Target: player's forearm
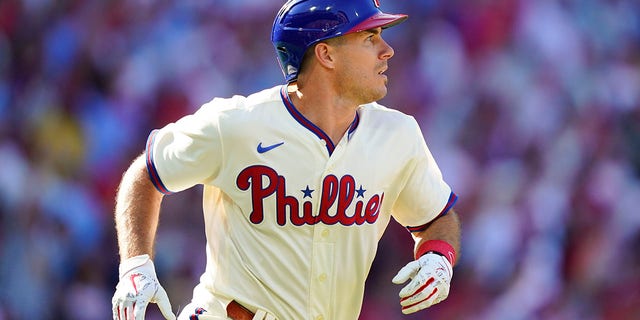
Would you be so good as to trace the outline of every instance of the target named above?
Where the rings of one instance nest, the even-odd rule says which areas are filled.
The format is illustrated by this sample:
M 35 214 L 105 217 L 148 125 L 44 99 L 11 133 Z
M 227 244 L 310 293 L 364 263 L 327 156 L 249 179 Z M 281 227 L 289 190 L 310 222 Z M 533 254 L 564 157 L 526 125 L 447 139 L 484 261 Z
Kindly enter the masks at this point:
M 154 239 L 158 223 L 160 207 L 163 195 L 155 189 L 148 176 L 144 157 L 140 155 L 132 164 L 123 176 L 116 198 L 115 217 L 116 229 L 118 237 L 118 242 L 121 260 L 138 255 L 145 254 L 152 255 Z
M 412 234 L 416 242 L 414 251 L 419 249 L 421 244 L 429 240 L 441 240 L 451 245 L 455 251 L 455 252 L 459 257 L 460 250 L 461 225 L 457 213 L 452 209 L 447 214 L 438 218 L 430 224 L 428 228 L 423 231 L 414 233 Z

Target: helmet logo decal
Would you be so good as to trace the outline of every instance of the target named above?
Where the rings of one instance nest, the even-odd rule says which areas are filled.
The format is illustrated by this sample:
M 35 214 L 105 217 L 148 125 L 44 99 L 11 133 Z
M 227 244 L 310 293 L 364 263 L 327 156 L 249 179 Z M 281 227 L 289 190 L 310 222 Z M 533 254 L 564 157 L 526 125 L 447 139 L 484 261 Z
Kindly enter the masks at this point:
M 380 7 L 380 0 L 373 0 L 375 7 L 378 8 Z

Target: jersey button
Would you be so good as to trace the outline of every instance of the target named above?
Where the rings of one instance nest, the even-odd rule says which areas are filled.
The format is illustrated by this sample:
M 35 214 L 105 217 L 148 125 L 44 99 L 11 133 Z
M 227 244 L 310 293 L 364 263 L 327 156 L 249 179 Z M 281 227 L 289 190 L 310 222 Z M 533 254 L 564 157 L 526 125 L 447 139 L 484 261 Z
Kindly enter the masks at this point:
M 328 237 L 330 232 L 329 231 L 328 229 L 324 229 L 321 234 L 321 235 L 323 238 L 327 238 Z
M 316 320 L 324 320 L 324 317 L 322 315 L 318 315 L 315 319 Z
M 318 278 L 318 279 L 320 282 L 324 282 L 325 281 L 327 277 L 326 273 L 321 274 Z

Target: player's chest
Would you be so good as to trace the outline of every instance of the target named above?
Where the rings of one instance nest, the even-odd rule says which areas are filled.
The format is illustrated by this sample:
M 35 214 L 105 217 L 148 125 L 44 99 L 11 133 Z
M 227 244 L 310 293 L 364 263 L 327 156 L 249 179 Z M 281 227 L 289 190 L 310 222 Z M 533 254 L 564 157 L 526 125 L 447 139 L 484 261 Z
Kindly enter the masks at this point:
M 353 141 L 343 141 L 337 144 L 330 154 L 323 140 L 306 137 L 294 137 L 285 139 L 263 139 L 254 141 L 252 148 L 244 154 L 250 154 L 244 160 L 229 164 L 228 172 L 233 180 L 227 182 L 233 185 L 229 193 L 250 217 L 250 221 L 257 224 L 274 214 L 278 224 L 309 225 L 320 223 L 329 225 L 338 224 L 345 226 L 371 224 L 376 223 L 387 193 L 394 188 L 394 177 L 398 175 L 399 167 L 393 165 L 393 161 L 385 163 L 383 156 L 394 153 L 376 148 L 371 148 Z
M 333 180 L 366 185 L 374 189 L 379 189 L 393 181 L 393 177 L 403 170 L 404 163 L 402 157 L 398 157 L 391 141 L 373 141 L 369 143 L 361 141 L 351 141 L 346 138 L 329 148 L 326 141 L 307 135 L 283 137 L 275 136 L 257 137 L 236 147 L 237 155 L 232 156 L 225 169 L 236 182 L 247 178 L 258 183 L 280 183 L 289 188 L 295 188 L 318 187 L 324 184 L 334 185 Z

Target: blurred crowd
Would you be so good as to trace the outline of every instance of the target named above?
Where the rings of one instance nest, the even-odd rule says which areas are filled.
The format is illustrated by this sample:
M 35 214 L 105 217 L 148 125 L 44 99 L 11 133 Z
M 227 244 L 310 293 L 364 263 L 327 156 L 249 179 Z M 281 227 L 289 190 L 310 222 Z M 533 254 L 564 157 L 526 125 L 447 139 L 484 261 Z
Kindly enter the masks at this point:
M 407 231 L 392 220 L 382 241 L 368 281 L 361 320 L 420 319 L 640 319 L 640 2 L 633 0 L 429 0 L 385 1 L 381 4 L 384 11 L 410 13 L 409 21 L 383 33 L 395 50 L 388 73 L 390 93 L 380 103 L 416 116 L 444 176 L 460 198 L 456 206 L 463 223 L 463 248 L 454 275 L 450 296 L 446 301 L 416 315 L 401 316 L 397 293 L 400 289 L 390 279 L 412 256 L 412 241 Z M 269 38 L 272 20 L 282 2 L 261 0 L 157 1 L 1 0 L 0 15 L 0 319 L 109 319 L 119 260 L 112 215 L 119 178 L 132 159 L 143 151 L 147 133 L 195 110 L 214 96 L 244 95 L 284 82 Z M 206 261 L 199 186 L 165 198 L 156 248 L 156 267 L 176 311 L 187 303 Z M 151 306 L 147 319 L 161 319 L 156 307 Z

